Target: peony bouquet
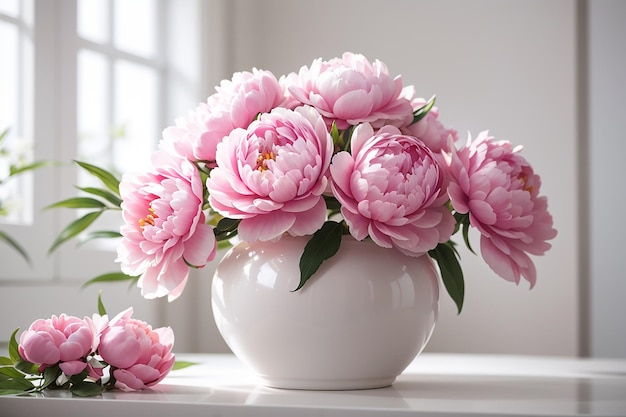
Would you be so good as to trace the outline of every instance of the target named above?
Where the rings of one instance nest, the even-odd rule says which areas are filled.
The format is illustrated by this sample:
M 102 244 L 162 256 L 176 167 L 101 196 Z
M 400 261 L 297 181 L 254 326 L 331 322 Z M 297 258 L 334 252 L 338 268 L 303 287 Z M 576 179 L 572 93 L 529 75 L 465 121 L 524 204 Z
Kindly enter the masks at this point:
M 404 85 L 401 76 L 392 76 L 383 62 L 348 52 L 339 57 L 329 60 L 315 59 L 311 65 L 279 78 L 267 70 L 235 73 L 231 80 L 224 80 L 208 100 L 164 130 L 163 137 L 147 171 L 125 174 L 120 182 L 104 170 L 85 163 L 79 164 L 107 184 L 109 189 L 84 189 L 105 202 L 84 204 L 97 209 L 67 227 L 52 248 L 82 232 L 110 203 L 122 208 L 123 224 L 120 231 L 93 236 L 121 236 L 117 260 L 125 277 L 136 279 L 144 297 L 176 299 L 183 291 L 191 268 L 201 267 L 214 258 L 219 244 L 237 237 L 243 241 L 278 240 L 284 235 L 311 236 L 300 261 L 300 288 L 337 249 L 346 233 L 358 240 L 370 239 L 382 247 L 395 249 L 410 256 L 430 255 L 438 264 L 445 287 L 461 312 L 465 286 L 453 235 L 459 231 L 468 247 L 471 227 L 480 232 L 480 253 L 488 265 L 502 278 L 519 284 L 522 277 L 534 286 L 537 272 L 529 255 L 543 255 L 551 246 L 546 242 L 556 236 L 545 196 L 540 196 L 540 179 L 520 152 L 521 148 L 490 136 L 486 131 L 460 145 L 455 131 L 442 125 L 434 99 L 419 98 L 412 86 Z M 94 198 L 73 198 L 53 205 L 77 207 L 78 200 L 98 200 Z

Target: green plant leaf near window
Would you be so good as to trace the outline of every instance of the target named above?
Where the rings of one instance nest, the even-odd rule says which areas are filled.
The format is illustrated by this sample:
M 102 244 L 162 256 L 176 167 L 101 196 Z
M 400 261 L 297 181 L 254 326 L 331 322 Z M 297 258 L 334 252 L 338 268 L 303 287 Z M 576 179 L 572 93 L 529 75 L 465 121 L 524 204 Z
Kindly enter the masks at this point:
M 45 161 L 25 162 L 22 157 L 18 157 L 17 161 L 13 161 L 7 144 L 7 140 L 10 129 L 6 128 L 0 135 L 0 157 L 8 158 L 9 166 L 8 176 L 0 177 L 0 189 L 8 183 L 8 181 L 17 176 L 52 164 L 50 161 Z M 6 231 L 0 230 L 0 241 L 4 243 L 14 250 L 31 266 L 31 260 L 27 251 L 15 238 L 9 235 Z M 0 201 L 0 216 L 7 215 L 9 211 L 3 205 L 2 199 Z

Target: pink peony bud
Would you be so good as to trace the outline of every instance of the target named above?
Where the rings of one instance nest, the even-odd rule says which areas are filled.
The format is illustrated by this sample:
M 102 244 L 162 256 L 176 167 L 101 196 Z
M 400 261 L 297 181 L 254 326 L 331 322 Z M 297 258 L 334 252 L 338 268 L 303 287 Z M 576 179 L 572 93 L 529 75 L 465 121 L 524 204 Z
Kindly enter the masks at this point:
M 21 357 L 25 360 L 40 365 L 40 370 L 58 364 L 66 375 L 74 375 L 80 373 L 86 367 L 85 358 L 96 349 L 94 345 L 97 339 L 94 335 L 95 327 L 92 321 L 88 317 L 83 320 L 63 314 L 59 317 L 53 316 L 49 319 L 38 319 L 21 335 L 18 349 Z
M 103 331 L 99 348 L 99 352 L 103 360 L 113 367 L 113 375 L 116 380 L 115 387 L 125 391 L 131 391 L 143 389 L 157 384 L 167 375 L 174 365 L 175 357 L 172 351 L 174 340 L 174 335 L 170 327 L 165 328 L 153 329 L 145 322 L 131 318 L 134 309 L 129 308 L 111 320 L 108 327 Z

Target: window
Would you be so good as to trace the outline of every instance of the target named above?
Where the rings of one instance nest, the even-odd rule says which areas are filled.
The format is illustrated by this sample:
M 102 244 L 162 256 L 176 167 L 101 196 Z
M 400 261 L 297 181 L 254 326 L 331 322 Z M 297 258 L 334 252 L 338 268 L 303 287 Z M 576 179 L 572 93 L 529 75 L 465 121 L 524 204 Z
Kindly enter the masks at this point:
M 33 61 L 32 32 L 32 11 L 27 2 L 21 2 L 17 0 L 5 1 L 0 2 L 0 40 L 0 54 L 10 65 L 2 65 L 2 77 L 0 77 L 0 132 L 7 132 L 0 146 L 0 180 L 7 180 L 0 189 L 0 224 L 13 225 L 23 225 L 32 224 L 33 215 L 32 198 L 32 175 L 25 174 L 8 179 L 9 168 L 11 164 L 31 162 L 33 155 L 32 130 L 29 126 L 33 120 L 27 120 L 28 110 L 32 105 L 32 83 Z
M 79 0 L 77 4 L 77 101 L 76 105 L 78 157 L 120 172 L 127 171 L 139 163 L 145 163 L 158 138 L 164 122 L 164 106 L 167 101 L 165 92 L 167 67 L 164 49 L 156 47 L 164 43 L 161 37 L 167 35 L 168 27 L 161 24 L 157 31 L 157 22 L 161 20 L 162 4 L 151 0 L 124 1 L 92 0 Z
M 34 102 L 34 68 L 35 55 L 34 42 L 34 5 L 33 1 L 3 0 L 0 3 L 0 56 L 6 57 L 2 65 L 2 77 L 0 77 L 0 131 L 7 131 L 2 147 L 3 152 L 0 156 L 0 178 L 7 179 L 10 165 L 22 160 L 26 163 L 31 162 L 41 150 L 35 145 Z M 37 201 L 34 186 L 35 181 L 33 173 L 25 173 L 10 179 L 0 187 L 0 227 L 30 252 L 39 251 L 37 243 L 31 244 L 36 238 L 34 231 L 42 224 L 35 214 Z M 0 255 L 3 267 L 0 278 L 25 278 L 28 265 L 14 250 L 2 242 L 0 246 Z M 30 274 L 38 276 L 42 275 L 44 268 L 51 267 L 49 263 L 31 253 L 31 258 L 41 260 L 40 269 L 34 267 Z
M 77 159 L 108 167 L 119 174 L 148 161 L 165 127 L 174 123 L 175 118 L 206 98 L 206 92 L 201 90 L 200 25 L 205 8 L 199 0 L 63 0 L 51 2 L 46 0 L 0 0 L 0 53 L 4 58 L 0 68 L 0 132 L 9 126 L 12 145 L 33 143 L 26 156 L 35 160 L 58 161 L 58 166 L 41 168 L 8 187 L 1 187 L 3 193 L 15 193 L 23 203 L 11 216 L 0 215 L 0 227 L 23 245 L 32 259 L 32 266 L 27 265 L 12 248 L 0 241 L 0 316 L 9 317 L 18 305 L 15 300 L 24 300 L 33 306 L 15 322 L 3 321 L 0 325 L 0 341 L 5 340 L 16 327 L 24 325 L 23 321 L 62 312 L 71 313 L 83 305 L 94 311 L 95 299 L 82 300 L 87 296 L 79 292 L 81 283 L 97 274 L 117 270 L 114 250 L 95 242 L 77 248 L 74 242 L 66 243 L 50 256 L 46 253 L 59 231 L 78 216 L 75 210 L 43 210 L 51 203 L 77 195 L 76 184 L 86 185 L 92 180 L 70 161 Z M 124 308 L 130 305 L 154 315 L 159 303 L 144 308 L 138 291 L 128 291 L 125 285 L 117 284 L 109 298 L 112 308 L 118 300 Z M 107 220 L 115 229 L 119 224 L 119 212 Z M 129 296 L 135 299 L 131 302 L 119 301 Z
M 163 13 L 163 3 L 150 0 L 126 1 L 94 0 L 78 0 L 76 14 L 76 31 L 71 35 L 76 37 L 76 145 L 77 159 L 101 166 L 119 175 L 148 163 L 150 154 L 156 146 L 160 131 L 167 122 L 164 117 L 167 100 L 166 93 L 168 68 L 165 49 L 156 46 L 164 44 L 163 38 L 168 32 L 167 22 L 157 25 Z M 119 212 L 104 214 L 98 221 L 99 229 L 118 230 L 120 225 Z M 83 170 L 78 170 L 78 183 L 82 186 L 102 186 Z M 108 239 L 89 243 L 91 249 L 109 252 L 115 243 Z M 111 262 L 113 258 L 109 255 L 98 258 Z M 109 271 L 114 270 L 116 266 L 109 266 Z
M 193 1 L 175 2 L 146 0 L 84 0 L 52 2 L 29 0 L 0 0 L 0 35 L 3 40 L 0 51 L 7 58 L 0 84 L 0 130 L 10 126 L 10 143 L 33 143 L 35 155 L 29 154 L 30 158 L 61 161 L 62 167 L 44 169 L 33 176 L 21 176 L 9 186 L 2 188 L 2 192 L 21 202 L 21 206 L 2 220 L 9 233 L 26 246 L 34 261 L 35 271 L 31 270 L 7 247 L 0 247 L 1 256 L 11 260 L 9 268 L 0 272 L 1 279 L 84 279 L 85 272 L 115 270 L 113 251 L 95 243 L 76 249 L 71 242 L 58 249 L 58 256 L 51 260 L 46 253 L 56 234 L 78 214 L 69 210 L 60 212 L 41 212 L 42 208 L 55 201 L 76 195 L 75 184 L 87 186 L 93 179 L 69 162 L 75 158 L 106 167 L 119 174 L 146 163 L 160 138 L 161 130 L 173 122 L 175 115 L 194 107 L 203 95 L 199 87 L 199 31 L 194 23 L 198 18 L 199 3 Z M 177 27 L 177 38 L 182 36 L 186 43 L 184 49 L 172 44 L 169 37 L 171 27 Z M 104 219 L 114 231 L 119 225 L 118 212 Z M 174 25 L 176 18 L 186 23 Z M 184 59 L 180 61 L 181 49 L 185 51 Z M 42 263 L 47 263 L 44 269 L 37 270 Z

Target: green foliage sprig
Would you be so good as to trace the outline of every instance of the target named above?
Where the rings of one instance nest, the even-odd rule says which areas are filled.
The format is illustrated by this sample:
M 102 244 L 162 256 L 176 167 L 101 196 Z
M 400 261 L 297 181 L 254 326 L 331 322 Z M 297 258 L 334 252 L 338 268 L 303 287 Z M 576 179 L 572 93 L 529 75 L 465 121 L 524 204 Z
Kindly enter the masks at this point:
M 15 162 L 11 161 L 9 167 L 9 172 L 7 176 L 3 178 L 0 178 L 0 186 L 7 183 L 11 179 L 18 175 L 32 171 L 50 164 L 52 163 L 48 161 L 37 161 L 30 163 L 20 160 Z M 30 266 L 32 262 L 29 255 L 26 250 L 17 240 L 10 236 L 7 232 L 0 230 L 0 240 L 16 251 Z M 9 153 L 5 145 L 8 134 L 10 130 L 8 128 L 0 133 L 0 156 L 7 156 Z M 5 211 L 0 200 L 0 215 L 2 215 Z
M 122 200 L 119 190 L 120 179 L 110 172 L 97 166 L 84 162 L 75 160 L 74 162 L 92 176 L 100 181 L 103 187 L 75 187 L 91 196 L 85 197 L 75 197 L 66 199 L 47 206 L 45 209 L 67 208 L 72 209 L 86 209 L 90 211 L 73 221 L 62 230 L 52 244 L 48 251 L 49 254 L 53 253 L 58 247 L 82 234 L 106 211 L 121 211 Z M 87 281 L 84 286 L 102 282 L 111 282 L 128 281 L 133 285 L 140 277 L 125 274 L 121 272 L 112 272 L 97 276 Z M 80 245 L 95 239 L 110 238 L 121 238 L 120 231 L 103 230 L 89 231 L 80 241 Z

